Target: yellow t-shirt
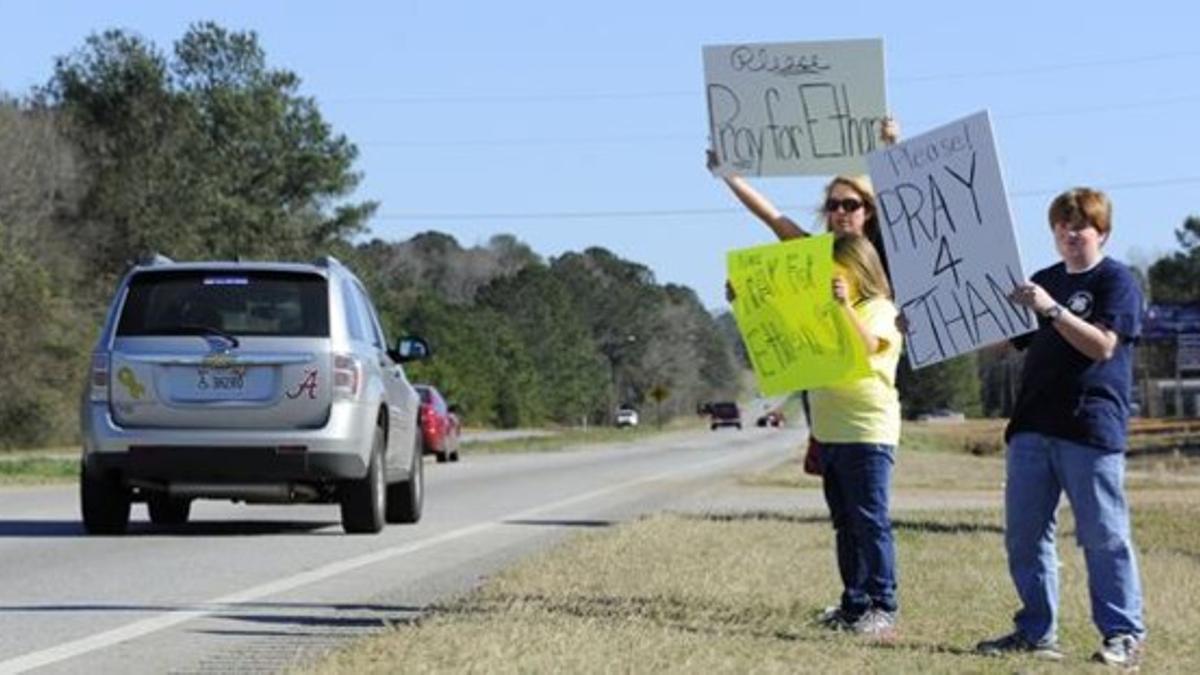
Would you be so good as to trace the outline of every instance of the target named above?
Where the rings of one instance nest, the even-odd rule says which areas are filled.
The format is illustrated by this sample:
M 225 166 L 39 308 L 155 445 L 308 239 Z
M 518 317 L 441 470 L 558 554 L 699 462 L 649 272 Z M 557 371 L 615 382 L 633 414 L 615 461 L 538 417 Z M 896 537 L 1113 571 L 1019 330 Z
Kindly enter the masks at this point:
M 809 396 L 813 436 L 822 443 L 872 443 L 898 445 L 900 434 L 900 406 L 895 381 L 895 375 L 902 347 L 902 336 L 895 325 L 897 310 L 891 301 L 885 298 L 875 298 L 857 305 L 854 310 L 873 335 L 887 343 L 881 351 L 868 356 L 871 374 L 856 380 L 837 385 L 811 390 Z

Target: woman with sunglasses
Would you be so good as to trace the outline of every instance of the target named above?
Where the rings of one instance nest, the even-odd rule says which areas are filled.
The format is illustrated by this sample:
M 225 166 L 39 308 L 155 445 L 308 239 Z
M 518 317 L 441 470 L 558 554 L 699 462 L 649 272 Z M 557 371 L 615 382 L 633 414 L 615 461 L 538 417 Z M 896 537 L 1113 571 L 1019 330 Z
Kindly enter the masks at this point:
M 825 186 L 822 208 L 825 229 L 836 236 L 834 298 L 846 309 L 867 350 L 872 374 L 850 383 L 811 391 L 814 410 L 810 410 L 809 392 L 803 392 L 802 401 L 810 435 L 804 470 L 822 475 L 824 492 L 836 533 L 836 557 L 844 589 L 839 602 L 823 611 L 818 621 L 831 629 L 848 631 L 880 639 L 894 638 L 897 610 L 895 551 L 889 511 L 892 469 L 899 439 L 900 409 L 895 379 L 902 342 L 903 322 L 892 301 L 874 194 L 867 176 L 838 175 Z M 734 174 L 723 177 L 733 194 L 782 240 L 811 236 L 740 176 Z M 890 146 L 899 136 L 898 123 L 888 117 L 881 131 L 881 140 Z M 716 155 L 708 152 L 708 170 L 716 170 Z M 733 301 L 733 289 L 726 284 L 727 297 Z
M 880 234 L 875 196 L 868 177 L 864 175 L 838 175 L 825 186 L 822 208 L 825 229 L 840 238 L 849 235 L 865 236 L 875 247 L 886 269 L 887 262 Z M 810 234 L 777 208 L 770 200 L 739 175 L 730 173 L 722 178 L 737 199 L 770 228 L 781 241 L 809 236 Z M 899 136 L 899 125 L 891 118 L 886 118 L 881 129 L 881 139 L 885 145 L 895 144 Z M 708 169 L 713 172 L 718 165 L 716 155 L 710 150 L 708 154 Z

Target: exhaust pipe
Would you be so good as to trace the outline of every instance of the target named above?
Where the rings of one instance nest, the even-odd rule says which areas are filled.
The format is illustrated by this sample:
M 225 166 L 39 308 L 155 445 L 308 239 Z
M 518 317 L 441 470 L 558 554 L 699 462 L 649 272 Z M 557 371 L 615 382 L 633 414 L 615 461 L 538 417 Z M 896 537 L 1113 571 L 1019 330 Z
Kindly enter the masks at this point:
M 235 483 L 171 483 L 167 488 L 168 495 L 172 497 L 240 500 L 249 503 L 286 503 L 312 501 L 318 497 L 319 493 L 314 487 L 304 484 L 281 483 L 277 484 Z

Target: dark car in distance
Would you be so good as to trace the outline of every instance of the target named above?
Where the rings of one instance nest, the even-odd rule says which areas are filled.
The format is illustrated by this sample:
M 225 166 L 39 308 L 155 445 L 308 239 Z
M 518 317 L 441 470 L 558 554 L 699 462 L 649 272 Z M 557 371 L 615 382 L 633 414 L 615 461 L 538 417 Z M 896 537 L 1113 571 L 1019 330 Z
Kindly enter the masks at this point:
M 715 402 L 708 405 L 708 410 L 710 418 L 710 430 L 716 430 L 722 427 L 730 426 L 735 427 L 740 430 L 742 426 L 740 411 L 738 405 L 734 402 Z
M 415 384 L 414 388 L 420 397 L 418 420 L 421 431 L 423 454 L 434 454 L 438 462 L 458 462 L 461 426 L 455 407 L 448 404 L 437 388 L 428 384 Z

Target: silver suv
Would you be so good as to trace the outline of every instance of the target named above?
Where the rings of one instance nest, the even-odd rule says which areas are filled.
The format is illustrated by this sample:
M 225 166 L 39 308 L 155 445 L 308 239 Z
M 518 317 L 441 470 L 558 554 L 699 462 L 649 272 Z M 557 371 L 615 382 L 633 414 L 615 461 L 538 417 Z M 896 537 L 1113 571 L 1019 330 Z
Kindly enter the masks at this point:
M 375 533 L 387 522 L 418 522 L 425 497 L 417 415 L 420 401 L 400 364 L 429 356 L 429 344 L 417 337 L 402 338 L 390 348 L 368 294 L 352 272 L 332 257 L 309 264 L 218 262 L 180 263 L 158 256 L 131 269 L 118 287 L 93 354 L 90 376 L 81 405 L 83 448 L 80 488 L 82 519 L 88 533 L 121 533 L 127 530 L 132 502 L 146 501 L 151 522 L 171 526 L 186 522 L 194 498 L 225 499 L 250 503 L 339 502 L 343 527 L 349 533 Z

